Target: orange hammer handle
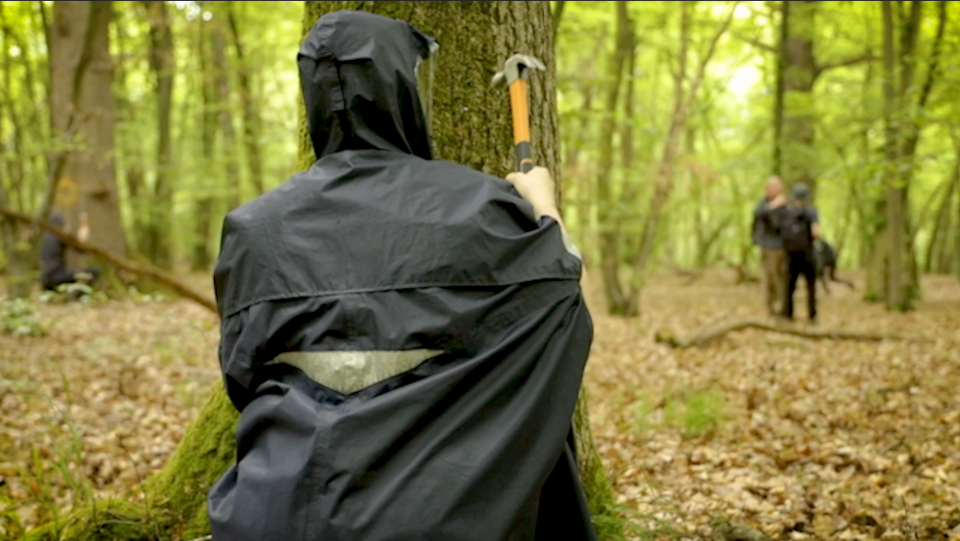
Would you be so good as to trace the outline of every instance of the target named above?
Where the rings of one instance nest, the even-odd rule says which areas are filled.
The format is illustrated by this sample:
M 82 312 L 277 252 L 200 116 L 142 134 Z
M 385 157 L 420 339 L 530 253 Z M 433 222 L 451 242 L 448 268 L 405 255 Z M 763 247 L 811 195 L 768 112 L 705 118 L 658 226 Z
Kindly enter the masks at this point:
M 527 80 L 520 78 L 510 84 L 509 89 L 510 93 L 514 139 L 519 169 L 524 173 L 533 168 L 534 164 L 531 153 L 530 142 L 530 132 L 528 102 L 528 87 Z

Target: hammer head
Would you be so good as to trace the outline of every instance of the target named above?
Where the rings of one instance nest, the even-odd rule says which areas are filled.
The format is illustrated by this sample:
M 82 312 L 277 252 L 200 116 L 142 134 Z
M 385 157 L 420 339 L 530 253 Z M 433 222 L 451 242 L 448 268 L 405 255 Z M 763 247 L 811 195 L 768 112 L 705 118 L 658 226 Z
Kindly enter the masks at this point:
M 493 77 L 492 84 L 495 86 L 503 85 L 508 86 L 519 79 L 526 79 L 528 70 L 533 69 L 546 71 L 546 68 L 542 62 L 533 56 L 520 54 L 514 54 L 506 60 L 503 70 L 499 72 Z

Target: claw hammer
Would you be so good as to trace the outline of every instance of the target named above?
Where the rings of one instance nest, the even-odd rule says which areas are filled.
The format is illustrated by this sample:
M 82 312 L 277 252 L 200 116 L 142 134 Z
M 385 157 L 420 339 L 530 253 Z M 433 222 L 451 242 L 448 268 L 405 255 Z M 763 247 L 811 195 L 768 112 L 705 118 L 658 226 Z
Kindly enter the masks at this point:
M 529 70 L 534 69 L 546 71 L 544 64 L 532 55 L 514 54 L 506 60 L 503 71 L 498 72 L 493 78 L 492 83 L 495 87 L 505 85 L 509 87 L 514 138 L 518 168 L 523 173 L 529 172 L 534 166 L 530 141 L 530 127 L 528 97 L 528 78 Z

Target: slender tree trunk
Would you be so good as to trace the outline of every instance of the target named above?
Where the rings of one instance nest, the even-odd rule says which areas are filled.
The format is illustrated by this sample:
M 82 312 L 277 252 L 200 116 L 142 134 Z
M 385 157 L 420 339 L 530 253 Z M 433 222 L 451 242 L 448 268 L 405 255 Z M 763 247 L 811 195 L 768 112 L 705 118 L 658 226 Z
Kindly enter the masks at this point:
M 616 5 L 616 44 L 608 68 L 608 85 L 605 91 L 604 110 L 610 113 L 605 115 L 601 124 L 597 188 L 598 203 L 605 214 L 610 215 L 616 205 L 615 196 L 612 189 L 612 173 L 614 158 L 615 115 L 625 62 L 630 54 L 633 41 L 631 34 L 631 22 L 627 13 L 627 3 L 623 0 L 617 0 Z M 627 303 L 621 288 L 619 273 L 620 263 L 620 252 L 618 224 L 615 218 L 601 229 L 599 237 L 600 243 L 601 264 L 608 311 L 612 314 L 624 315 Z
M 814 54 L 814 43 L 816 31 L 816 2 L 808 0 L 782 2 L 784 30 L 782 66 L 783 102 L 781 144 L 781 164 L 783 181 L 787 187 L 799 182 L 806 183 L 810 188 L 813 200 L 815 200 L 817 155 L 814 145 L 815 106 L 812 88 L 816 75 L 816 62 Z
M 934 221 L 934 227 L 929 243 L 923 268 L 926 273 L 934 272 L 934 264 L 935 254 L 942 243 L 940 239 L 949 238 L 949 221 L 951 209 L 951 205 L 956 187 L 960 179 L 960 154 L 955 160 L 953 170 Z M 944 272 L 938 264 L 935 272 Z
M 780 24 L 776 63 L 774 114 L 774 137 L 772 169 L 774 175 L 779 176 L 783 175 L 782 160 L 783 130 L 784 100 L 785 92 L 784 73 L 787 55 L 787 46 L 789 35 L 789 11 L 786 0 L 781 0 L 779 9 L 780 17 Z
M 82 140 L 82 148 L 69 148 L 58 157 L 44 202 L 61 210 L 70 226 L 76 229 L 79 213 L 88 213 L 91 243 L 118 254 L 126 254 L 126 241 L 121 219 L 114 170 L 114 108 L 112 92 L 112 62 L 109 51 L 109 27 L 111 2 L 71 2 L 57 1 L 54 5 L 54 16 L 50 56 L 52 75 L 52 116 L 55 135 L 72 146 Z M 40 214 L 44 217 L 47 209 L 41 208 Z
M 586 60 L 578 71 L 579 93 L 583 98 L 577 129 L 565 131 L 564 137 L 567 142 L 565 156 L 563 160 L 564 179 L 568 186 L 575 186 L 573 192 L 576 206 L 577 226 L 579 233 L 579 241 L 585 249 L 590 242 L 591 212 L 594 201 L 593 193 L 594 183 L 593 174 L 581 166 L 579 159 L 582 147 L 587 144 L 593 102 L 596 95 L 596 85 L 591 83 L 597 63 L 595 59 L 599 57 L 607 34 L 606 26 L 601 31 L 591 55 Z M 583 250 L 585 265 L 589 267 L 591 250 Z
M 686 1 L 681 6 L 681 45 L 680 64 L 674 80 L 674 103 L 663 151 L 657 170 L 656 184 L 643 229 L 640 247 L 633 266 L 634 275 L 629 289 L 627 314 L 639 315 L 639 299 L 643 286 L 643 280 L 646 266 L 654 249 L 661 210 L 666 203 L 673 184 L 675 166 L 681 135 L 684 131 L 691 107 L 704 77 L 708 65 L 721 38 L 730 27 L 738 2 L 733 5 L 720 27 L 713 35 L 706 51 L 700 59 L 699 64 L 688 89 L 684 89 L 684 81 L 686 77 L 687 50 L 689 46 L 689 32 L 690 26 L 689 5 Z
M 265 191 L 260 154 L 260 119 L 258 110 L 254 103 L 254 98 L 250 81 L 251 67 L 244 54 L 244 50 L 235 13 L 235 2 L 227 2 L 226 13 L 232 41 L 239 66 L 238 71 L 238 79 L 240 96 L 244 119 L 244 142 L 249 165 L 250 179 L 256 195 L 260 195 Z
M 13 130 L 14 152 L 21 152 L 20 127 L 11 87 L 12 64 L 10 56 L 11 31 L 1 4 L 0 6 L 0 25 L 2 44 L 2 64 L 4 87 L 0 92 L 0 150 L 0 163 L 5 162 L 8 166 L 6 172 L 0 167 L 0 204 L 11 204 L 9 193 L 19 194 L 17 205 L 23 210 L 22 190 L 24 182 L 20 157 L 16 155 L 8 156 L 3 112 L 5 108 Z M 0 234 L 6 258 L 7 271 L 8 277 L 6 294 L 11 298 L 17 299 L 29 297 L 30 291 L 31 251 L 28 244 L 21 242 L 22 226 L 7 218 L 1 218 L 0 223 Z
M 142 251 L 154 264 L 162 268 L 169 269 L 172 264 L 171 244 L 171 215 L 173 206 L 171 124 L 174 73 L 176 65 L 172 29 L 172 19 L 166 2 L 159 0 L 143 1 L 148 16 L 150 28 L 150 66 L 154 75 L 157 102 L 158 138 L 156 175 L 152 197 L 148 206 L 149 212 Z
M 555 43 L 562 19 L 566 4 L 565 0 L 558 0 L 552 14 L 552 36 Z
M 953 265 L 958 278 L 960 278 L 960 232 L 956 231 L 955 227 L 953 232 L 954 238 L 954 248 L 952 252 Z M 956 218 L 958 223 L 960 223 L 960 185 L 958 185 L 957 190 L 956 202 L 957 204 Z
M 202 93 L 201 140 L 202 156 L 213 156 L 217 123 L 215 91 L 209 56 L 208 39 L 209 35 L 208 24 L 201 21 L 200 26 L 197 54 L 200 61 L 200 70 Z M 212 263 L 210 248 L 212 217 L 214 202 L 210 192 L 212 179 L 215 175 L 207 160 L 204 160 L 203 182 L 198 188 L 198 198 L 195 204 L 195 229 L 193 243 L 192 266 L 194 270 L 207 270 Z
M 151 200 L 145 190 L 142 149 L 140 138 L 135 137 L 121 137 L 117 153 L 121 160 L 128 213 L 127 222 L 131 229 L 131 244 L 137 247 L 138 251 L 142 252 L 145 245 L 147 214 L 146 209 Z M 117 51 L 117 62 L 114 76 L 119 90 L 116 94 L 116 114 L 117 125 L 125 128 L 131 124 L 137 109 L 130 99 L 127 79 L 129 62 L 131 57 L 128 38 L 126 32 L 127 22 L 124 18 L 124 10 L 122 5 L 116 3 L 111 13 Z
M 214 81 L 217 94 L 217 105 L 221 139 L 221 146 L 220 151 L 225 163 L 226 180 L 229 186 L 227 200 L 227 211 L 231 210 L 239 206 L 242 200 L 242 184 L 237 159 L 237 152 L 233 116 L 231 112 L 229 74 L 226 54 L 224 33 L 222 26 L 219 22 L 214 21 L 210 29 L 213 54 L 213 67 L 215 75 Z
M 901 310 L 904 306 L 906 301 L 903 283 L 902 249 L 904 244 L 902 215 L 900 191 L 895 184 L 894 168 L 898 160 L 898 133 L 895 116 L 899 110 L 898 96 L 895 89 L 894 56 L 894 24 L 890 0 L 882 0 L 883 28 L 883 52 L 884 74 L 883 84 L 884 96 L 884 120 L 886 133 L 884 178 L 886 187 L 886 239 L 888 258 L 886 288 L 888 309 Z

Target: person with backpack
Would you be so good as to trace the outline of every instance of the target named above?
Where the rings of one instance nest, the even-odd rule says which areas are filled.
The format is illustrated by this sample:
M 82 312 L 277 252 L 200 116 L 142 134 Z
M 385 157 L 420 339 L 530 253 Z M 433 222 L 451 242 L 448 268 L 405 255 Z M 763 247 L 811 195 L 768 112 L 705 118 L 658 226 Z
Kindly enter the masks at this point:
M 817 314 L 815 289 L 816 285 L 816 271 L 814 249 L 814 240 L 820 237 L 819 220 L 817 210 L 809 204 L 810 192 L 808 186 L 802 182 L 792 185 L 790 202 L 776 211 L 779 232 L 786 258 L 787 275 L 785 300 L 782 313 L 783 318 L 793 320 L 794 305 L 793 298 L 799 277 L 803 275 L 807 286 L 809 323 L 815 323 Z

